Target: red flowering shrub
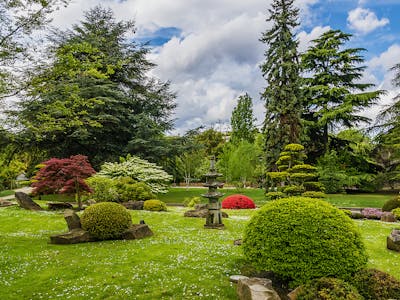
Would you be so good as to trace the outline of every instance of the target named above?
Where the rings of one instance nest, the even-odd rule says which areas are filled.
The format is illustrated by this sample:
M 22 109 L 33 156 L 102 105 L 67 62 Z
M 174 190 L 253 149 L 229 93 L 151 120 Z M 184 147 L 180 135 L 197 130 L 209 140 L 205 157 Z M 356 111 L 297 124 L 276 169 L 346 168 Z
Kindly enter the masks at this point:
M 235 194 L 227 197 L 222 201 L 222 208 L 227 209 L 254 209 L 255 207 L 253 200 L 246 196 L 239 194 Z

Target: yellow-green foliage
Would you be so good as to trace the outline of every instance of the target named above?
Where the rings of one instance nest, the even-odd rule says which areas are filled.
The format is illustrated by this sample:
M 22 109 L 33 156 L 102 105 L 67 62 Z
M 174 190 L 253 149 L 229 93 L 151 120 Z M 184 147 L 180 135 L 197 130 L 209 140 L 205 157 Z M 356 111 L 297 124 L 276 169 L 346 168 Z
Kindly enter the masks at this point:
M 119 238 L 125 230 L 129 228 L 132 223 L 131 216 L 127 209 L 118 203 L 110 202 L 102 202 L 90 206 L 86 208 L 81 217 L 82 228 L 90 233 L 94 237 L 99 240 L 105 240 Z
M 398 220 L 400 220 L 400 207 L 393 209 L 391 212 L 395 215 Z
M 304 151 L 305 147 L 300 144 L 289 144 L 284 147 L 284 151 L 291 152 L 297 152 Z
M 281 276 L 292 280 L 292 285 L 304 284 L 312 279 L 327 276 L 337 277 L 345 280 L 350 278 L 352 274 L 366 265 L 367 258 L 360 233 L 354 222 L 340 210 L 323 200 L 301 197 L 290 197 L 269 202 L 253 215 L 245 230 L 243 244 L 243 252 L 248 261 L 259 270 L 269 270 Z
M 396 208 L 400 207 L 400 197 L 396 197 L 386 201 L 383 206 L 382 209 L 382 211 L 391 211 Z
M 355 287 L 348 283 L 340 279 L 324 277 L 313 280 L 305 285 L 301 287 L 296 299 L 299 300 L 336 300 L 340 299 L 347 300 L 364 300 Z
M 167 211 L 167 209 L 166 204 L 162 201 L 154 199 L 152 200 L 148 200 L 144 202 L 143 210 L 154 211 Z
M 267 176 L 272 180 L 278 182 L 283 181 L 287 179 L 288 173 L 286 172 L 267 172 Z

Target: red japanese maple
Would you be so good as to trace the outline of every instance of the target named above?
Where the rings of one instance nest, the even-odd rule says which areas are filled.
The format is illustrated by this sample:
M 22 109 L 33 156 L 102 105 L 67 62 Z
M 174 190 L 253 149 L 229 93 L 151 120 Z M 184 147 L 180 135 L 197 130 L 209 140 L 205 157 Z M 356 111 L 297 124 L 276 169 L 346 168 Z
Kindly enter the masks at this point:
M 252 199 L 244 195 L 239 194 L 235 194 L 227 197 L 222 201 L 222 208 L 227 209 L 252 209 L 256 208 L 255 204 Z
M 34 194 L 51 194 L 55 193 L 66 194 L 75 194 L 80 208 L 82 207 L 80 196 L 83 191 L 91 192 L 92 191 L 89 186 L 85 183 L 84 179 L 85 179 L 96 173 L 88 161 L 87 157 L 82 155 L 76 155 L 69 158 L 57 159 L 59 158 L 52 158 L 42 163 L 44 165 L 33 178 L 37 181 L 32 184 Z

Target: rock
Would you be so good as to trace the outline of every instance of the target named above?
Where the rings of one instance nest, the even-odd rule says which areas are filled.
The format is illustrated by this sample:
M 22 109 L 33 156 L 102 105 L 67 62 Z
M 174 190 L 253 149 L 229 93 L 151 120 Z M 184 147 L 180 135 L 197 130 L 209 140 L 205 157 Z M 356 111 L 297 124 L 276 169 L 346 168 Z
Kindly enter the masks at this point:
M 86 204 L 89 206 L 97 203 L 96 202 L 94 199 L 90 199 L 86 201 Z
M 15 204 L 9 201 L 5 200 L 0 200 L 0 207 L 5 207 L 15 205 Z
M 196 204 L 194 207 L 195 210 L 199 210 L 208 209 L 208 205 L 203 203 L 199 203 L 201 204 Z
M 396 218 L 394 214 L 390 212 L 384 212 L 381 217 L 381 221 L 388 222 L 396 222 Z
M 290 300 L 296 300 L 299 293 L 301 292 L 302 288 L 300 285 L 299 287 L 298 287 L 289 293 L 288 296 Z
M 393 229 L 391 233 L 387 238 L 387 249 L 393 250 L 399 252 L 400 252 L 400 229 Z
M 48 202 L 47 205 L 49 210 L 58 210 L 67 209 L 71 209 L 73 208 L 72 204 L 71 204 L 67 202 Z
M 69 231 L 71 231 L 77 229 L 81 229 L 81 224 L 79 216 L 72 210 L 71 209 L 67 209 L 64 213 L 64 217 L 66 221 Z
M 153 233 L 147 224 L 133 224 L 132 226 L 123 233 L 122 238 L 123 239 L 131 240 L 132 239 L 140 239 L 154 235 L 153 234 Z
M 240 300 L 282 300 L 277 293 L 272 287 L 272 283 L 271 280 L 264 278 L 250 278 L 246 279 L 239 279 L 237 287 L 237 295 Z
M 185 212 L 184 215 L 186 217 L 194 217 L 205 218 L 207 217 L 209 213 L 208 208 L 203 208 L 203 206 L 201 205 L 206 205 L 207 207 L 207 204 L 197 204 L 199 205 L 196 205 L 194 210 L 190 210 Z M 223 212 L 221 212 L 223 218 L 227 218 L 229 217 L 227 213 Z M 197 210 L 196 206 L 200 207 Z
M 145 201 L 127 201 L 129 202 L 125 202 L 121 204 L 128 209 L 135 210 L 143 210 L 144 202 Z
M 34 210 L 38 211 L 43 210 L 40 206 L 31 199 L 26 193 L 20 192 L 16 192 L 15 195 L 16 200 L 19 206 L 22 208 L 29 210 Z
M 230 282 L 234 283 L 238 283 L 239 280 L 244 279 L 249 279 L 249 277 L 241 275 L 234 275 L 230 276 Z
M 237 246 L 238 246 L 242 245 L 243 241 L 242 239 L 236 239 L 238 240 L 234 240 L 233 244 Z
M 95 239 L 86 231 L 82 229 L 75 229 L 64 234 L 54 235 L 50 237 L 50 243 L 55 244 L 72 244 L 90 242 L 95 241 Z

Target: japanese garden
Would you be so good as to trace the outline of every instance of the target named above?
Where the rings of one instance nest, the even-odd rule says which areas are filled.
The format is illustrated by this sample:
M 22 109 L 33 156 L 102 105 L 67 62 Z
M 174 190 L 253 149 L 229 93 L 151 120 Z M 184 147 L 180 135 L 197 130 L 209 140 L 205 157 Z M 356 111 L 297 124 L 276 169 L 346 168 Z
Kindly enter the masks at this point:
M 393 96 L 390 105 L 382 106 L 374 120 L 361 112 L 376 105 L 389 92 L 367 81 L 364 55 L 366 50 L 353 41 L 354 35 L 331 27 L 309 42 L 305 50 L 300 49 L 297 31 L 302 20 L 296 0 L 265 1 L 264 32 L 258 32 L 260 45 L 264 48 L 263 60 L 257 67 L 265 86 L 257 92 L 265 110 L 262 121 L 255 117 L 254 96 L 243 87 L 237 97 L 225 131 L 207 123 L 175 134 L 178 91 L 173 81 L 159 79 L 153 71 L 157 66 L 151 59 L 155 52 L 152 46 L 134 39 L 141 25 L 135 18 L 121 20 L 111 8 L 99 5 L 86 10 L 82 19 L 64 29 L 52 27 L 52 15 L 72 5 L 70 0 L 22 0 L 0 2 L 0 299 L 7 299 L 319 299 L 400 299 L 400 93 Z M 400 60 L 391 64 L 392 85 L 400 89 Z

